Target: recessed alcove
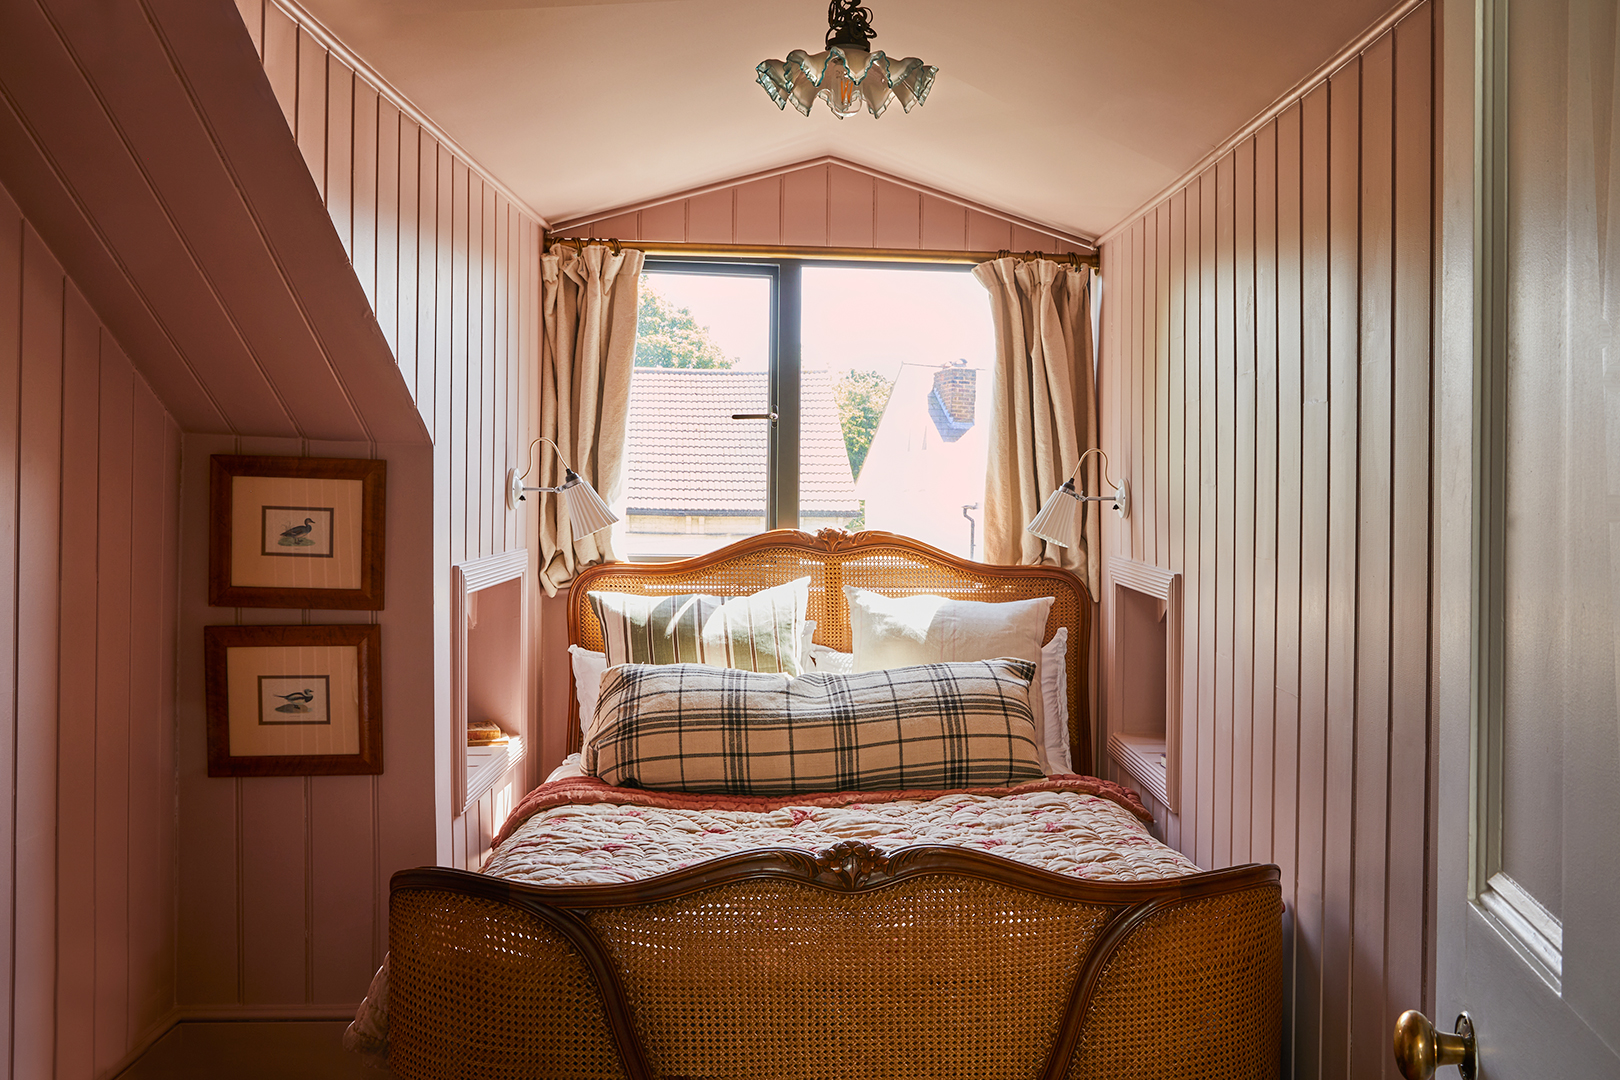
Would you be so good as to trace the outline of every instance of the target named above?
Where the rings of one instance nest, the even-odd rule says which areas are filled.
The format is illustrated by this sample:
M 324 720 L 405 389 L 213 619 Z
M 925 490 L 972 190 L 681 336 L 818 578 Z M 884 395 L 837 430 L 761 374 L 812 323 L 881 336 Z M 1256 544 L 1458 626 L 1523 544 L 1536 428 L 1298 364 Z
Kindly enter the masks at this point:
M 1111 761 L 1137 784 L 1143 794 L 1151 796 L 1172 813 L 1177 812 L 1180 770 L 1180 745 L 1182 626 L 1180 575 L 1141 561 L 1118 558 L 1110 559 L 1112 585 L 1113 659 L 1110 676 L 1108 755 Z
M 460 806 L 464 812 L 524 761 L 529 730 L 527 570 L 528 552 L 517 550 L 458 565 L 454 577 L 455 603 L 454 714 L 453 734 Z M 494 722 L 506 736 L 506 741 L 484 746 L 467 746 L 468 725 L 482 721 Z

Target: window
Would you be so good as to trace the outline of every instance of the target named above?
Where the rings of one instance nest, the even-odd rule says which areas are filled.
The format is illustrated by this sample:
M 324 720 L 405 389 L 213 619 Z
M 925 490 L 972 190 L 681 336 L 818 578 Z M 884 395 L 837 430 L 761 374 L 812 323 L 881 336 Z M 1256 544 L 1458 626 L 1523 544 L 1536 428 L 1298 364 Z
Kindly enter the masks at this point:
M 783 261 L 736 263 L 648 258 L 644 272 L 629 415 L 626 475 L 618 537 L 621 551 L 633 560 L 697 555 L 772 527 L 874 529 L 907 533 L 965 558 L 979 555 L 994 338 L 988 295 L 963 267 Z

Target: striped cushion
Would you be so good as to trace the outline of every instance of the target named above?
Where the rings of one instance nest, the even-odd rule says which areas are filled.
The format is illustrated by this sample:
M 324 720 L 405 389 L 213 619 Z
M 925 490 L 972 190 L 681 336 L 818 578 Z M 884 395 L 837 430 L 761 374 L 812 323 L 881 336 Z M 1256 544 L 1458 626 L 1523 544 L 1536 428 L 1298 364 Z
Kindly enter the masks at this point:
M 587 595 L 601 627 L 608 665 L 692 663 L 751 671 L 800 675 L 800 643 L 808 602 L 809 576 L 747 596 L 730 598 L 701 595 L 685 595 L 661 597 L 609 592 L 592 592 Z
M 846 675 L 812 674 L 797 678 L 692 665 L 624 665 L 604 672 L 595 720 L 585 740 L 583 766 L 587 772 L 617 786 L 732 794 L 783 795 L 836 790 L 937 789 L 1008 785 L 1041 778 L 1029 699 L 1034 663 L 1000 657 L 992 660 L 933 664 Z

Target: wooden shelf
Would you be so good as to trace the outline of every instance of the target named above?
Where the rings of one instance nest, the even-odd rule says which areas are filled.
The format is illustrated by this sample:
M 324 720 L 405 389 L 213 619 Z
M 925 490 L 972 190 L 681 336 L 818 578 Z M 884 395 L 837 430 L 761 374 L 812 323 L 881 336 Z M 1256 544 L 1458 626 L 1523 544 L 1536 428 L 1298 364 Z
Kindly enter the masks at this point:
M 1114 761 L 1144 787 L 1147 793 L 1164 805 L 1169 805 L 1166 767 L 1167 755 L 1166 740 L 1159 736 L 1122 734 L 1114 733 L 1109 737 L 1109 752 Z
M 474 803 L 497 784 L 508 771 L 522 762 L 524 758 L 524 742 L 520 737 L 512 736 L 507 743 L 486 746 L 470 747 L 466 749 L 466 769 L 467 803 Z

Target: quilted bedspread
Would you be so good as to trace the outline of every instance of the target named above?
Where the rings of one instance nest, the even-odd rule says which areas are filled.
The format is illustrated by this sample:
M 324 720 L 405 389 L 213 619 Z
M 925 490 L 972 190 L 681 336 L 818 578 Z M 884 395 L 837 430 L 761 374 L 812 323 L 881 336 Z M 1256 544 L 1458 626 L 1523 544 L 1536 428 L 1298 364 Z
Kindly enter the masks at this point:
M 767 809 L 723 809 L 660 805 L 656 797 L 641 805 L 583 799 L 536 810 L 499 843 L 482 869 L 488 874 L 534 884 L 596 884 L 638 880 L 730 854 L 765 847 L 785 847 L 817 852 L 844 840 L 858 839 L 886 852 L 921 844 L 945 844 L 987 852 L 1040 868 L 1089 880 L 1126 881 L 1156 880 L 1196 873 L 1199 869 L 1184 856 L 1153 839 L 1135 812 L 1117 800 L 1050 781 L 1023 785 L 1003 794 L 950 793 L 929 798 L 848 801 L 847 805 L 798 804 L 786 799 Z

